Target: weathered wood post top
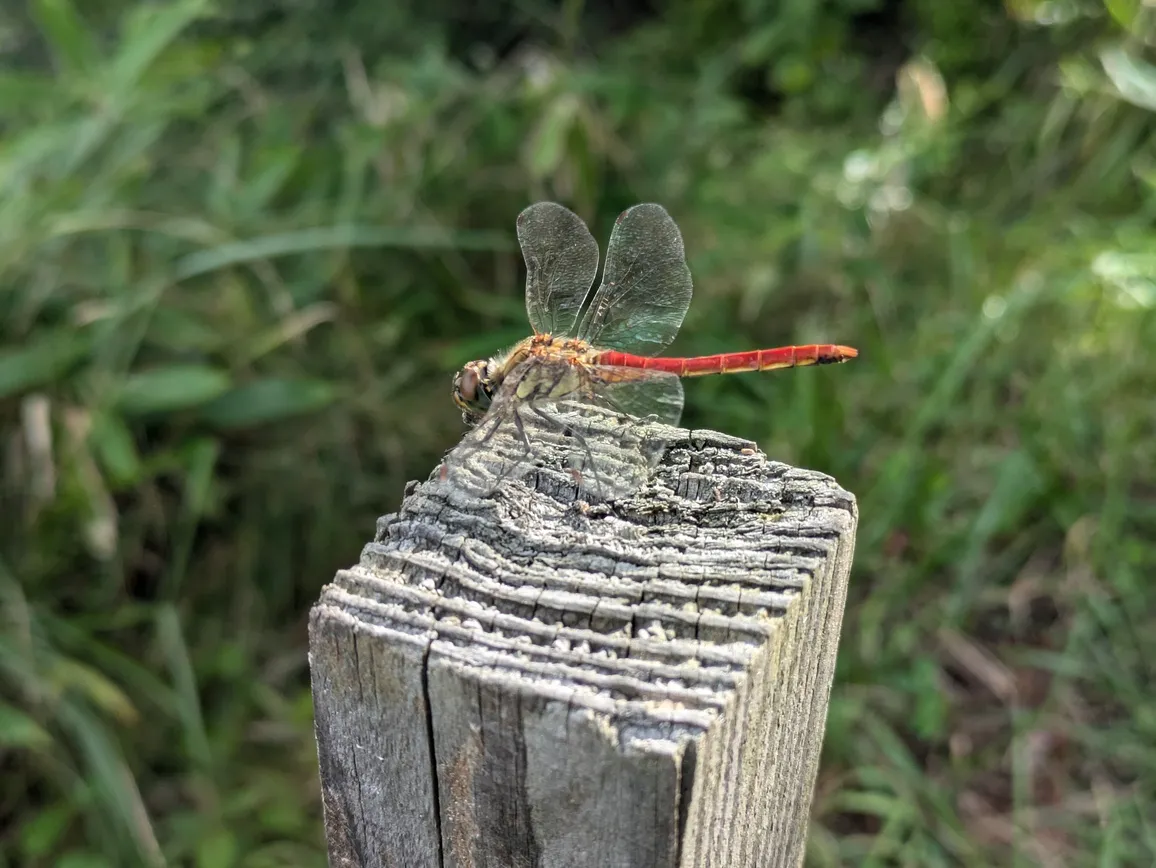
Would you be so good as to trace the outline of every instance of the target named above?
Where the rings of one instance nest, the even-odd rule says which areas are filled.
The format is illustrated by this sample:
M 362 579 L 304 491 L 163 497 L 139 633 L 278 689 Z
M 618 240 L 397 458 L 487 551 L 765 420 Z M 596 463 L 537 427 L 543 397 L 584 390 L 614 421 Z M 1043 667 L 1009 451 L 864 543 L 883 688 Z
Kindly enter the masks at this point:
M 752 443 L 709 431 L 667 430 L 667 449 L 651 481 L 630 496 L 603 503 L 583 503 L 567 474 L 544 468 L 487 496 L 471 495 L 439 477 L 411 486 L 398 513 L 383 517 L 357 565 L 339 572 L 311 612 L 310 657 L 330 863 L 333 868 L 763 868 L 801 864 L 858 519 L 855 499 L 829 477 L 767 460 Z

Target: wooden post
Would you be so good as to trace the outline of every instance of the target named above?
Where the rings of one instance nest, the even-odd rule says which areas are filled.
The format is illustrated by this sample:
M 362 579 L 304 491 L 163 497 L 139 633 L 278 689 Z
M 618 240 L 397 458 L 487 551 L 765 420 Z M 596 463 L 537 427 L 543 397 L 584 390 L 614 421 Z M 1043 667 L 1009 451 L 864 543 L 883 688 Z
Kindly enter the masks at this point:
M 399 513 L 382 517 L 359 562 L 325 587 L 310 619 L 311 668 L 330 865 L 336 868 L 760 868 L 801 864 L 854 543 L 857 509 L 854 498 L 827 476 L 769 461 L 749 442 L 713 432 L 665 429 L 675 433 L 651 484 L 635 495 L 609 504 L 582 504 L 565 474 L 542 470 L 526 484 L 508 483 L 489 498 L 472 497 L 437 478 L 409 486 Z

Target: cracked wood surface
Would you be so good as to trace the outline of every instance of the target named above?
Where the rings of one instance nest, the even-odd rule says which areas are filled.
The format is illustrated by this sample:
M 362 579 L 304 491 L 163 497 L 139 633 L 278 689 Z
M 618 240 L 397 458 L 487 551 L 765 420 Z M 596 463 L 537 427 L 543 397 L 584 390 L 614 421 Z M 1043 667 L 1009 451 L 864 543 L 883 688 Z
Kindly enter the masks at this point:
M 330 863 L 333 868 L 737 868 L 801 864 L 854 543 L 857 505 L 830 477 L 767 460 L 752 443 L 715 432 L 662 428 L 668 446 L 652 480 L 631 497 L 608 503 L 577 502 L 571 476 L 543 468 L 525 482 L 507 481 L 490 497 L 475 497 L 439 478 L 410 486 L 399 512 L 383 517 L 356 567 L 340 571 L 311 612 L 310 661 Z

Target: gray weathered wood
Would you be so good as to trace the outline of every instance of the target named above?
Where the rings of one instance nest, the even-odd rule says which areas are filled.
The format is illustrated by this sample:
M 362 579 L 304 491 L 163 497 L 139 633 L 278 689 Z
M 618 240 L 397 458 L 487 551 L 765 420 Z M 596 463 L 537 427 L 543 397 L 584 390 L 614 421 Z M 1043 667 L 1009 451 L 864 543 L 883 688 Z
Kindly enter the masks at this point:
M 571 476 L 543 468 L 528 483 L 508 482 L 489 497 L 474 497 L 438 477 L 411 487 L 398 513 L 383 517 L 360 561 L 325 587 L 311 617 L 311 669 L 330 861 L 333 868 L 434 868 L 634 868 L 794 866 L 801 862 L 854 543 L 857 505 L 830 477 L 769 461 L 749 442 L 708 431 L 664 430 L 670 444 L 652 481 L 633 496 L 607 504 L 577 502 Z

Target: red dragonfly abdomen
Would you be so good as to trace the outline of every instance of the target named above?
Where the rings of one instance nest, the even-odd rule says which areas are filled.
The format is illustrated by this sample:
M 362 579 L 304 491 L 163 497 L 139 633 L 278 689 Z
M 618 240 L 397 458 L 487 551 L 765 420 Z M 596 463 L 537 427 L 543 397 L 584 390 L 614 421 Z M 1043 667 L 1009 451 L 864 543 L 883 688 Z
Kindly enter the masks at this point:
M 825 344 L 813 344 L 684 358 L 640 356 L 616 351 L 608 351 L 597 355 L 595 362 L 602 365 L 658 370 L 686 377 L 714 374 L 766 370 L 820 364 L 841 363 L 858 356 L 858 350 L 848 346 Z

